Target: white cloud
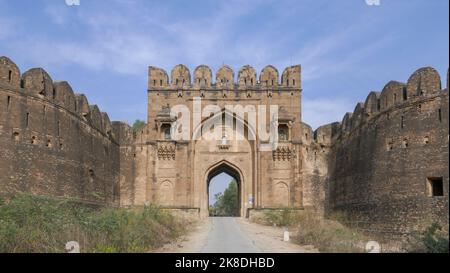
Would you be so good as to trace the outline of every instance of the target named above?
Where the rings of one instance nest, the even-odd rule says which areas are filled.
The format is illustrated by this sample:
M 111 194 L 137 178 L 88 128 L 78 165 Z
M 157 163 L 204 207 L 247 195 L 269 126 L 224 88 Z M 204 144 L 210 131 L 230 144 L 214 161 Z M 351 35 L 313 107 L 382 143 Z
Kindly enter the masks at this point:
M 328 98 L 318 98 L 316 99 L 303 99 L 302 104 L 303 110 L 302 108 L 303 122 L 309 124 L 314 130 L 321 126 L 334 122 L 341 122 L 346 112 L 352 112 L 355 107 L 357 103 L 347 99 L 339 98 L 334 99 Z

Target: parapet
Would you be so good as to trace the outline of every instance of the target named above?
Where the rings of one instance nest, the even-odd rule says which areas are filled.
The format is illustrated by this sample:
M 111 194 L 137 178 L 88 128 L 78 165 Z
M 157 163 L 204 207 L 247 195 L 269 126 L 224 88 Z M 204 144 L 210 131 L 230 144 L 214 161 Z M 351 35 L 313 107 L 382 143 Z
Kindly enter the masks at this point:
M 53 81 L 49 75 L 44 69 L 40 68 L 34 68 L 29 70 L 22 75 L 22 86 L 26 91 L 31 91 L 33 95 L 49 98 L 53 97 Z
M 219 87 L 232 87 L 234 84 L 234 72 L 229 66 L 225 65 L 224 65 L 220 67 L 216 75 L 216 85 Z
M 296 87 L 301 88 L 301 66 L 299 65 L 295 65 L 297 66 L 292 66 L 285 69 L 282 75 L 282 85 L 286 87 Z
M 426 67 L 419 69 L 412 74 L 408 81 L 407 86 L 408 97 L 427 95 L 441 90 L 441 79 L 439 74 L 434 68 L 430 67 Z
M 195 68 L 192 78 L 190 71 L 185 65 L 179 64 L 172 69 L 170 79 L 165 69 L 149 66 L 148 90 L 173 90 L 193 88 L 197 89 L 226 88 L 246 89 L 249 88 L 269 88 L 276 87 L 301 89 L 301 66 L 297 65 L 286 68 L 283 73 L 281 79 L 281 85 L 279 73 L 277 69 L 271 65 L 264 67 L 259 75 L 259 79 L 256 71 L 252 66 L 248 65 L 243 66 L 239 71 L 236 80 L 234 70 L 230 67 L 224 64 L 218 69 L 214 80 L 212 71 L 207 65 L 201 65 Z
M 406 84 L 400 82 L 394 81 L 390 81 L 383 89 L 380 96 L 380 106 L 381 104 L 380 110 L 385 110 L 397 104 L 407 100 L 408 97 L 407 94 Z
M 70 84 L 66 81 L 60 81 L 54 82 L 49 74 L 42 68 L 33 68 L 21 75 L 19 69 L 16 64 L 6 57 L 0 57 L 0 83 L 5 86 L 22 93 L 28 95 L 42 99 L 44 103 L 47 102 L 58 106 L 73 114 L 77 115 L 86 122 L 100 131 L 110 136 L 111 135 L 107 133 L 112 131 L 108 115 L 101 112 L 98 106 L 94 105 L 90 105 L 85 95 L 81 94 L 75 94 Z
M 65 81 L 60 81 L 62 82 L 54 82 L 55 99 L 57 103 L 64 106 L 64 107 L 73 112 L 76 112 L 76 102 L 75 95 L 72 88 L 69 83 Z
M 213 83 L 212 76 L 212 72 L 210 68 L 208 66 L 204 65 L 201 65 L 197 67 L 194 72 L 194 85 L 199 88 L 204 87 L 211 87 L 212 81 Z
M 168 87 L 170 83 L 169 84 L 169 79 L 168 75 L 166 71 L 160 68 L 150 66 L 149 68 L 148 77 L 148 85 L 149 89 L 154 88 L 161 88 Z
M 340 123 L 336 122 L 329 124 L 319 127 L 314 133 L 314 138 L 316 142 L 316 143 L 327 146 L 332 144 L 332 139 L 337 135 L 338 135 L 340 127 Z
M 191 83 L 191 77 L 189 69 L 185 66 L 181 64 L 173 68 L 171 75 L 172 81 L 172 86 L 175 87 L 182 87 L 189 86 Z
M 20 71 L 17 65 L 8 58 L 4 56 L 0 56 L 0 82 L 5 83 L 12 86 L 16 88 L 20 88 Z
M 257 77 L 256 70 L 252 67 L 250 65 L 246 65 L 239 70 L 238 77 L 238 85 L 241 87 L 255 86 L 257 83 Z
M 112 127 L 113 133 L 116 139 L 119 143 L 121 145 L 128 145 L 133 144 L 134 140 L 133 137 L 133 130 L 131 126 L 124 122 L 117 121 L 113 121 L 115 122 L 112 122 Z
M 371 92 L 367 97 L 365 103 L 359 103 L 357 104 L 353 113 L 346 113 L 341 123 L 341 132 L 345 134 L 358 127 L 368 119 L 380 113 L 386 112 L 395 107 L 399 107 L 405 103 L 413 99 L 437 94 L 442 91 L 441 81 L 439 73 L 433 68 L 427 67 L 416 70 L 409 79 L 407 84 L 396 81 L 391 81 L 386 84 L 381 92 Z
M 279 74 L 278 70 L 274 67 L 270 65 L 267 65 L 262 71 L 260 75 L 260 84 L 267 87 L 278 86 L 279 82 Z

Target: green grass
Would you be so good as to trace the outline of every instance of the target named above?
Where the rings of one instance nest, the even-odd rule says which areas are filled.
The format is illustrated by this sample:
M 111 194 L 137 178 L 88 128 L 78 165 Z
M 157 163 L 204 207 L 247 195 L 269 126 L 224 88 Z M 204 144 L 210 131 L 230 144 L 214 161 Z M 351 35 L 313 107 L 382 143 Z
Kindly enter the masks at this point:
M 37 197 L 29 195 L 20 195 L 7 202 L 0 200 L 0 253 L 52 253 L 65 252 L 65 246 L 68 241 L 78 241 L 82 252 L 105 253 L 147 252 L 159 247 L 173 240 L 183 234 L 189 224 L 186 219 L 182 220 L 154 206 L 131 210 L 114 208 L 96 210 L 73 202 L 46 197 Z

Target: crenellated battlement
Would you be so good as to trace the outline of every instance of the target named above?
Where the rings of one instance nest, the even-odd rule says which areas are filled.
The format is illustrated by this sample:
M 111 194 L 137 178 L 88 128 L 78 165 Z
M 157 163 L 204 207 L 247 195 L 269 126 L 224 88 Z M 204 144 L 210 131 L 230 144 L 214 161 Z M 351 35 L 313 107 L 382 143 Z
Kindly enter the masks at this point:
M 391 81 L 386 84 L 381 92 L 371 92 L 364 103 L 358 103 L 353 112 L 345 115 L 335 134 L 329 131 L 319 130 L 332 139 L 328 161 L 329 211 L 335 212 L 339 211 L 353 216 L 349 224 L 353 224 L 362 229 L 377 233 L 383 236 L 401 236 L 409 233 L 418 227 L 426 227 L 426 221 L 436 221 L 448 227 L 448 195 L 436 193 L 431 187 L 439 188 L 439 192 L 448 192 L 448 126 L 449 104 L 448 83 L 446 89 L 442 89 L 440 76 L 436 70 L 428 66 L 415 71 L 406 83 Z
M 117 141 L 114 137 L 111 122 L 107 113 L 101 111 L 97 105 L 90 105 L 87 98 L 84 94 L 75 94 L 70 84 L 66 81 L 53 81 L 50 75 L 42 68 L 32 68 L 21 75 L 20 71 L 17 65 L 7 57 L 3 56 L 0 59 L 0 85 L 4 91 L 14 92 L 19 95 L 29 97 L 38 101 L 44 105 L 52 106 L 66 111 L 68 115 L 74 116 L 79 118 L 79 120 L 113 141 Z
M 214 77 L 211 69 L 205 65 L 201 65 L 197 67 L 192 75 L 189 69 L 185 65 L 179 64 L 172 69 L 170 79 L 167 72 L 163 69 L 151 66 L 149 67 L 148 84 L 149 91 L 156 90 L 164 90 L 203 89 L 207 90 L 212 89 L 234 89 L 238 90 L 247 89 L 270 89 L 274 88 L 291 90 L 296 89 L 301 90 L 301 66 L 297 65 L 286 68 L 282 73 L 281 78 L 276 68 L 270 65 L 265 67 L 261 72 L 259 78 L 255 69 L 248 64 L 239 69 L 236 80 L 234 70 L 226 65 L 220 67 Z
M 439 74 L 434 68 L 429 67 L 425 67 L 419 69 L 412 74 L 406 83 L 395 81 L 388 82 L 384 87 L 381 92 L 374 91 L 369 93 L 364 103 L 361 102 L 356 105 L 354 111 L 346 113 L 340 123 L 338 123 L 338 130 L 331 135 L 325 136 L 333 140 L 339 139 L 341 140 L 354 131 L 372 121 L 378 122 L 378 120 L 389 119 L 389 114 L 403 108 L 407 108 L 413 105 L 420 105 L 420 101 L 425 101 L 433 97 L 448 93 L 448 83 L 446 89 L 442 89 L 441 82 L 441 78 Z M 407 117 L 403 116 L 403 123 Z
M 33 68 L 22 74 L 16 64 L 7 57 L 0 57 L 0 142 L 1 158 L 0 171 L 3 175 L 0 179 L 0 195 L 13 195 L 18 192 L 68 197 L 84 202 L 102 205 L 118 204 L 119 197 L 118 182 L 120 167 L 120 154 L 121 132 L 118 127 L 131 131 L 131 127 L 124 123 L 116 122 L 114 128 L 107 113 L 101 111 L 97 105 L 91 105 L 84 94 L 76 94 L 67 81 L 54 81 L 43 68 Z

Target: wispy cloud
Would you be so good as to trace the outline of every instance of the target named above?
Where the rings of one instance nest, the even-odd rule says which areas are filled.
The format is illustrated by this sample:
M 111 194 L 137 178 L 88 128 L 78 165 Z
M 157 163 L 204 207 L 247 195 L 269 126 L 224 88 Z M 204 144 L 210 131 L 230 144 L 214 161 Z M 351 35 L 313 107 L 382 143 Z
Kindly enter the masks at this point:
M 303 99 L 302 104 L 303 108 L 302 109 L 303 120 L 308 124 L 314 129 L 318 128 L 320 126 L 334 122 L 341 122 L 346 112 L 352 112 L 356 104 L 350 99 L 336 99 L 318 98 L 316 99 Z

